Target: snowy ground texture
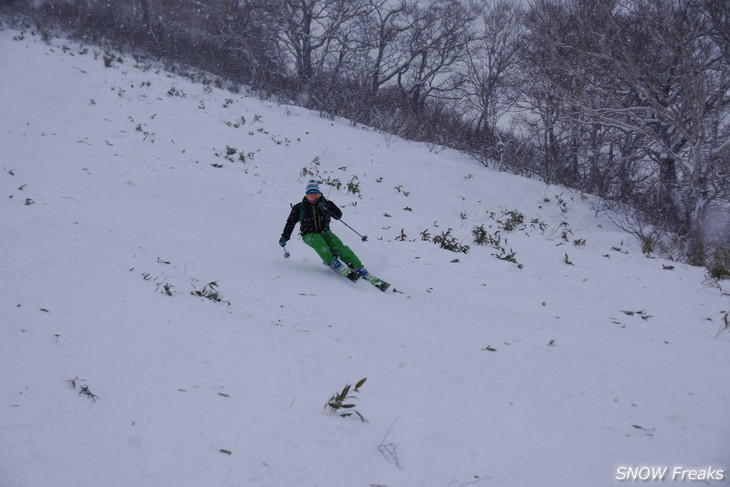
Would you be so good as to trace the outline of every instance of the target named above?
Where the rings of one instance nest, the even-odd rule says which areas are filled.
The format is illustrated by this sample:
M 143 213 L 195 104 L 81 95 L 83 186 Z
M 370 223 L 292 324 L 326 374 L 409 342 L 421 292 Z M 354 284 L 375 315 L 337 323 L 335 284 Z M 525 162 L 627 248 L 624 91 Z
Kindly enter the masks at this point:
M 705 283 L 702 269 L 644 256 L 635 240 L 592 211 L 587 200 L 569 190 L 485 169 L 460 153 L 430 148 L 299 109 L 193 82 L 125 55 L 105 56 L 103 49 L 56 38 L 44 43 L 37 34 L 4 28 L 0 33 L 0 317 L 0 486 L 5 487 L 68 486 L 219 486 L 325 487 L 585 486 L 619 485 L 627 467 L 667 467 L 666 482 L 676 467 L 699 470 L 678 483 L 725 485 L 730 470 L 730 332 L 721 330 L 730 299 Z M 289 260 L 277 243 L 291 204 L 302 199 L 309 172 L 316 174 L 326 195 L 344 210 L 344 221 L 369 238 L 365 243 L 339 221 L 332 227 L 375 274 L 391 282 L 394 289 L 384 294 L 363 281 L 353 284 L 329 270 L 297 236 L 289 242 Z M 354 402 L 366 421 L 341 417 L 323 407 L 332 394 L 367 377 Z M 495 258 L 495 245 L 476 245 L 471 232 L 481 225 L 517 263 Z M 430 241 L 448 231 L 469 253 L 449 252 Z M 221 302 L 193 294 L 215 281 Z M 504 227 L 519 212 L 525 222 L 509 232 Z

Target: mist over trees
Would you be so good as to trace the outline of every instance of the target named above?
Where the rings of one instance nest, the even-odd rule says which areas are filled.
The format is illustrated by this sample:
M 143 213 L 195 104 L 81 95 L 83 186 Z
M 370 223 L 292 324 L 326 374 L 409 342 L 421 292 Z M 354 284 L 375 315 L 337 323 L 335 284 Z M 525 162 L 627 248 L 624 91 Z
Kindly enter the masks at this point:
M 533 0 L 523 5 L 507 0 L 138 0 L 115 2 L 104 0 L 5 0 L 0 6 L 7 18 L 41 31 L 57 27 L 86 42 L 102 42 L 206 70 L 233 82 L 332 117 L 339 116 L 417 141 L 465 150 L 486 166 L 572 187 L 603 198 L 604 207 L 621 226 L 641 238 L 647 252 L 658 252 L 709 267 L 717 277 L 730 277 L 730 2 L 719 0 Z

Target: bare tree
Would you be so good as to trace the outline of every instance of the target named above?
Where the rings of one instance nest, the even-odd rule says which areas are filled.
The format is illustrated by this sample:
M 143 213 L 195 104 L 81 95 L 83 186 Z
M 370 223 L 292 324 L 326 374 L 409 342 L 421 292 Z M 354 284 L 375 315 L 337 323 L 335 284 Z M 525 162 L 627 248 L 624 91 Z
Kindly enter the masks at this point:
M 360 28 L 363 51 L 362 61 L 363 75 L 366 80 L 367 93 L 369 98 L 374 98 L 381 87 L 408 69 L 410 59 L 402 49 L 402 37 L 412 28 L 414 20 L 411 14 L 414 5 L 407 0 L 399 0 L 394 3 L 389 0 L 368 0 L 368 15 L 363 17 Z
M 571 127 L 571 110 L 564 100 L 580 88 L 575 82 L 575 74 L 581 66 L 565 46 L 567 39 L 574 37 L 579 26 L 572 23 L 570 12 L 565 3 L 548 0 L 537 0 L 525 15 L 525 30 L 524 44 L 520 52 L 520 77 L 521 107 L 524 112 L 522 119 L 524 126 L 542 153 L 538 173 L 547 182 L 575 183 L 578 176 L 575 160 L 571 161 L 568 152 L 571 135 L 575 136 L 576 130 Z
M 280 39 L 293 61 L 299 88 L 305 94 L 313 81 L 323 74 L 328 62 L 335 62 L 334 70 L 344 61 L 349 40 L 341 35 L 346 24 L 364 13 L 365 0 L 278 0 L 272 3 L 273 12 L 281 19 L 282 27 Z
M 505 0 L 497 0 L 491 3 L 485 3 L 480 9 L 477 28 L 474 41 L 466 46 L 466 70 L 464 74 L 465 82 L 462 88 L 465 98 L 466 110 L 475 114 L 475 127 L 477 131 L 494 128 L 502 116 L 511 110 L 515 103 L 514 90 L 517 55 L 521 40 L 522 30 L 520 6 Z
M 658 168 L 658 203 L 664 210 L 663 218 L 669 221 L 675 231 L 689 239 L 688 255 L 698 263 L 702 263 L 706 255 L 704 226 L 708 209 L 716 200 L 729 198 L 727 172 L 723 168 L 728 160 L 727 142 L 730 108 L 730 64 L 713 26 L 702 3 L 691 0 L 635 0 L 624 15 L 606 12 L 606 18 L 615 30 L 613 42 L 605 44 L 603 49 L 591 54 L 597 58 L 606 60 L 623 86 L 630 91 L 633 104 L 627 107 L 625 96 L 618 91 L 605 107 L 593 108 L 590 113 L 605 123 L 644 135 L 647 141 L 647 156 Z M 637 49 L 637 42 L 641 42 L 644 49 Z
M 403 47 L 408 56 L 408 69 L 397 74 L 397 82 L 413 113 L 423 112 L 427 98 L 447 99 L 456 97 L 455 91 L 463 81 L 458 74 L 459 65 L 463 62 L 467 46 L 471 40 L 471 27 L 475 17 L 473 11 L 462 0 L 430 0 L 426 5 L 417 4 L 413 10 L 413 20 Z
M 528 17 L 529 47 L 525 60 L 526 73 L 532 73 L 528 102 L 543 123 L 545 154 L 550 156 L 549 164 L 568 178 L 563 180 L 575 186 L 584 185 L 594 168 L 615 180 L 608 185 L 616 189 L 653 223 L 665 226 L 689 241 L 688 254 L 700 262 L 705 254 L 706 233 L 703 227 L 710 206 L 719 201 L 728 202 L 727 155 L 728 113 L 730 106 L 730 74 L 720 32 L 713 22 L 713 12 L 707 9 L 707 3 L 694 0 L 628 0 L 624 1 L 574 0 L 559 2 L 544 0 L 535 3 Z
M 278 45 L 278 20 L 271 16 L 268 0 L 212 0 L 206 3 L 205 15 L 200 17 L 204 34 L 203 38 L 221 48 L 221 58 L 217 62 L 224 65 L 219 68 L 219 72 L 224 72 L 230 77 L 241 79 L 260 88 L 267 84 L 275 84 L 284 63 L 284 57 Z
M 517 101 L 516 94 L 516 72 L 518 64 L 518 53 L 523 30 L 521 21 L 522 11 L 520 7 L 505 0 L 496 0 L 480 6 L 478 19 L 475 24 L 474 41 L 466 45 L 465 66 L 462 72 L 463 82 L 461 88 L 462 98 L 458 108 L 472 124 L 477 142 L 472 144 L 470 151 L 479 161 L 486 165 L 497 160 L 499 167 L 505 168 L 509 164 L 504 160 L 506 143 L 498 126 L 499 121 L 514 108 Z

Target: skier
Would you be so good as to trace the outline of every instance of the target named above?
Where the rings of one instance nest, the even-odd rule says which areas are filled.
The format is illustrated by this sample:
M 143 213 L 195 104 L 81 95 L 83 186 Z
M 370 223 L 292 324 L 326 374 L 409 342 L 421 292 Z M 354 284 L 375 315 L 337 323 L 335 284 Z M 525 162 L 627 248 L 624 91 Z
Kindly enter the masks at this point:
M 331 217 L 339 221 L 343 213 L 334 203 L 323 196 L 318 185 L 314 180 L 310 180 L 306 188 L 306 194 L 302 201 L 293 206 L 288 218 L 279 242 L 280 246 L 285 247 L 297 222 L 300 222 L 300 232 L 305 243 L 314 249 L 326 264 L 343 275 L 354 281 L 361 277 L 367 279 L 371 277 L 355 253 L 347 246 L 330 230 L 329 225 Z

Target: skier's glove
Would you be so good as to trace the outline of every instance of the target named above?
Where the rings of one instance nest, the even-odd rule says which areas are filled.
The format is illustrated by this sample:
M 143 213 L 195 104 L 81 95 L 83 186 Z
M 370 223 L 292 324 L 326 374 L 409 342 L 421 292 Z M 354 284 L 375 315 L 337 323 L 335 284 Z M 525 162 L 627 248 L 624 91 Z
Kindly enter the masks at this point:
M 324 201 L 320 201 L 316 204 L 316 208 L 318 212 L 325 216 L 329 216 L 330 214 L 329 210 L 326 205 Z
M 282 238 L 279 239 L 279 244 L 281 247 L 285 247 L 287 242 L 287 239 L 286 239 L 282 237 Z

